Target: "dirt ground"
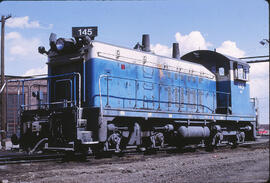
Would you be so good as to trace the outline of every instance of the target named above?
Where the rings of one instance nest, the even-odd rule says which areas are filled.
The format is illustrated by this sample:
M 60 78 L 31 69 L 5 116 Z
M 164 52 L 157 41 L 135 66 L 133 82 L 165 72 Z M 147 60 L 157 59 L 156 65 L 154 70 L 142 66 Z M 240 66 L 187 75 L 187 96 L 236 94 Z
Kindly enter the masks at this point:
M 90 182 L 97 183 L 101 182 L 112 183 L 144 182 L 146 183 L 153 182 L 157 183 L 162 182 L 173 182 L 177 183 L 184 182 L 203 182 L 213 182 L 217 183 L 222 182 L 266 182 L 269 178 L 269 144 L 262 147 L 252 148 L 242 148 L 224 150 L 220 150 L 210 153 L 202 151 L 157 156 L 157 155 L 142 156 L 142 155 L 119 157 L 115 157 L 110 159 L 92 160 L 91 159 L 87 162 L 67 162 L 63 163 L 59 162 L 33 163 L 14 165 L 6 165 L 0 166 L 0 182 L 31 182 L 36 183 L 43 182 L 64 183 L 71 182 L 86 183 Z

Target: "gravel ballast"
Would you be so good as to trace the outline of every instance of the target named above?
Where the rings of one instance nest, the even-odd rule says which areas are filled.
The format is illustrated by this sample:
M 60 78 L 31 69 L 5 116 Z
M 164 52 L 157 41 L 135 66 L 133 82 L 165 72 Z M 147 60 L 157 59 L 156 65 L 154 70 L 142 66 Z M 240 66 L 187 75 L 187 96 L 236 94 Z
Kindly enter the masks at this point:
M 111 183 L 115 182 L 119 183 L 134 182 L 143 182 L 147 183 L 152 182 L 174 182 L 176 183 L 183 182 L 266 182 L 269 178 L 269 146 L 265 144 L 265 147 L 253 148 L 241 148 L 225 150 L 220 150 L 210 153 L 203 152 L 173 154 L 160 156 L 156 155 L 144 156 L 129 156 L 113 158 L 114 159 L 90 160 L 87 162 L 67 162 L 63 163 L 57 162 L 18 164 L 20 165 L 6 165 L 0 166 L 0 181 L 17 182 L 64 182 L 81 182 L 85 183 L 90 182 L 96 183 L 101 182 Z

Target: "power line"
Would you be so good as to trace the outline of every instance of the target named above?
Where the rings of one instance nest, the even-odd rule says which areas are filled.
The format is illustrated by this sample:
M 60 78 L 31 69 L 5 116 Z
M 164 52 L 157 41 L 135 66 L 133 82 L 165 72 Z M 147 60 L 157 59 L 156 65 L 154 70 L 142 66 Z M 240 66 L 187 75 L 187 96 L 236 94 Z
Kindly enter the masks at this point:
M 258 58 L 265 58 L 270 56 L 268 55 L 264 55 L 266 56 L 258 56 L 246 57 L 238 58 L 241 59 L 245 59 Z
M 263 59 L 259 60 L 261 59 L 255 60 L 249 60 L 245 62 L 248 63 L 256 63 L 269 62 L 269 57 L 269 55 L 265 55 L 261 56 L 256 56 L 246 57 L 238 58 L 243 60 L 247 59 L 251 59 L 264 58 L 268 58 L 268 59 Z
M 248 63 L 258 63 L 265 62 L 269 62 L 269 59 L 265 59 L 267 60 L 255 60 L 245 61 Z

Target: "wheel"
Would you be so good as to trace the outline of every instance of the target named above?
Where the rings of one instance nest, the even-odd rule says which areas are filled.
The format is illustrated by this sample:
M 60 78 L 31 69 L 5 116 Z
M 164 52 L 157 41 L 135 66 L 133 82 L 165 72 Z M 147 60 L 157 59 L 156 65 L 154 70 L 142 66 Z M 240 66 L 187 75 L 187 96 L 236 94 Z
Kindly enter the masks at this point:
M 237 138 L 236 138 L 231 141 L 232 145 L 231 148 L 234 149 L 238 147 L 238 145 Z
M 211 140 L 207 140 L 205 141 L 206 151 L 209 152 L 213 152 L 215 148 L 215 145 L 212 144 Z

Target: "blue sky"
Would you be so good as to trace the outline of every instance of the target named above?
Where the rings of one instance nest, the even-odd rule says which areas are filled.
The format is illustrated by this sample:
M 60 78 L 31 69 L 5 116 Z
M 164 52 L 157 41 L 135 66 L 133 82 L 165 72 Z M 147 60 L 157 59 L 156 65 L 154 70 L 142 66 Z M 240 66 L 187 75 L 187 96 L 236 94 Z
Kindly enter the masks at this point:
M 0 9 L 1 15 L 6 15 L 10 14 L 14 17 L 6 24 L 6 74 L 15 75 L 20 75 L 37 74 L 46 72 L 46 57 L 38 54 L 36 49 L 40 45 L 44 45 L 48 50 L 48 39 L 51 32 L 55 33 L 60 37 L 71 37 L 71 28 L 74 26 L 98 26 L 98 35 L 97 40 L 127 47 L 132 47 L 139 41 L 141 41 L 141 36 L 144 32 L 150 34 L 151 48 L 156 54 L 170 55 L 171 44 L 176 41 L 180 43 L 180 51 L 182 54 L 195 49 L 208 49 L 212 50 L 216 47 L 218 52 L 225 53 L 237 57 L 263 55 L 268 55 L 268 47 L 260 45 L 259 41 L 268 37 L 268 8 L 266 0 L 206 0 L 202 1 L 196 0 L 173 0 L 163 1 L 78 1 L 50 2 L 39 1 L 35 2 L 23 2 L 7 1 L 0 3 Z M 260 106 L 262 109 L 262 122 L 268 121 L 269 97 L 269 76 L 268 63 L 252 66 L 251 81 L 252 86 L 251 95 L 260 98 Z
M 257 44 L 262 38 L 266 38 L 268 34 L 267 30 L 268 26 L 267 21 L 268 14 L 267 9 L 267 3 L 263 0 L 223 0 L 217 1 L 211 0 L 199 1 L 195 0 L 183 1 L 179 0 L 175 1 L 169 1 L 106 1 L 100 2 L 96 1 L 62 2 L 2 2 L 0 5 L 0 10 L 2 14 L 11 14 L 15 17 L 29 16 L 30 21 L 39 21 L 40 25 L 47 26 L 53 23 L 53 28 L 49 30 L 32 29 L 29 31 L 28 29 L 20 30 L 25 36 L 44 36 L 45 41 L 47 36 L 51 31 L 55 32 L 60 36 L 71 36 L 71 26 L 96 25 L 99 27 L 99 38 L 97 39 L 123 45 L 132 46 L 140 37 L 142 33 L 149 33 L 153 44 L 158 43 L 170 45 L 174 40 L 174 33 L 179 32 L 186 34 L 195 30 L 200 31 L 207 40 L 217 47 L 225 40 L 234 40 L 240 48 L 246 51 L 248 55 L 264 54 L 268 51 Z M 16 30 L 7 28 L 7 32 Z

